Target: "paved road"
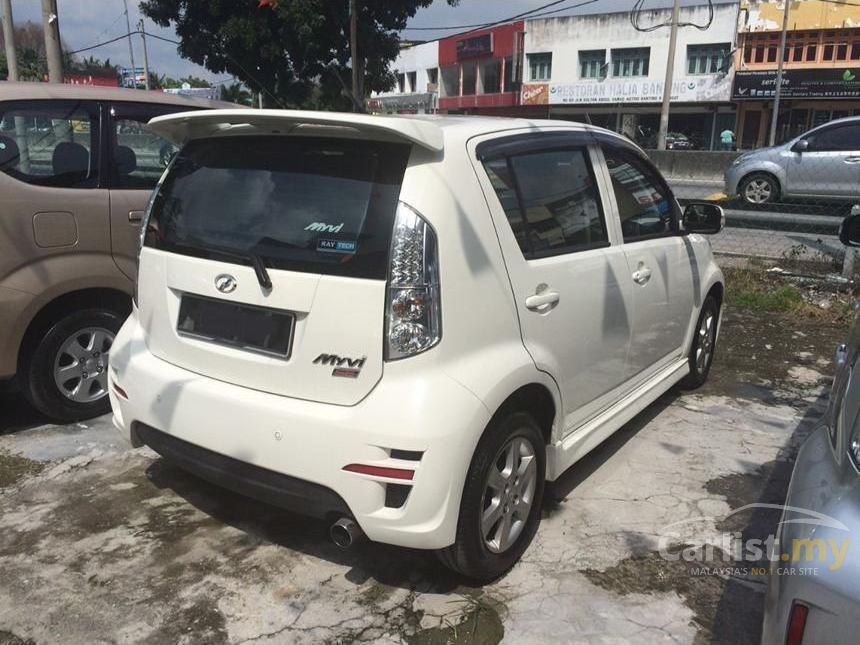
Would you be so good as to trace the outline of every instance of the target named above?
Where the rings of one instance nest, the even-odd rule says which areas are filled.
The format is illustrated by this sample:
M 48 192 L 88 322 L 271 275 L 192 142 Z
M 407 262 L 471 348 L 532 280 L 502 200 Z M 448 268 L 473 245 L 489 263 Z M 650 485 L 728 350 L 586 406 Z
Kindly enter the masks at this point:
M 837 264 L 842 261 L 845 251 L 834 231 L 844 215 L 844 208 L 836 205 L 822 211 L 822 205 L 781 204 L 768 211 L 760 211 L 738 208 L 733 204 L 726 207 L 727 228 L 720 234 L 710 238 L 715 252 L 735 256 L 759 257 L 777 263 L 786 259 L 831 262 Z M 723 188 L 723 182 L 683 180 L 669 180 L 678 200 L 700 200 L 718 195 Z
M 696 393 L 666 395 L 558 481 L 536 538 L 521 564 L 498 583 L 475 589 L 442 569 L 432 555 L 368 543 L 345 553 L 329 543 L 326 526 L 233 495 L 183 473 L 146 449 L 130 450 L 105 418 L 67 426 L 45 425 L 16 398 L 0 398 L 0 606 L 0 642 L 66 644 L 102 642 L 143 643 L 495 643 L 504 638 L 509 643 L 685 643 L 702 642 L 759 643 L 763 579 L 741 571 L 728 577 L 696 574 L 697 564 L 661 556 L 660 545 L 708 543 L 722 546 L 736 529 L 762 539 L 775 528 L 778 514 L 730 514 L 751 502 L 781 503 L 795 449 L 822 411 L 831 367 L 828 357 L 843 330 L 759 316 L 728 314 L 710 383 Z

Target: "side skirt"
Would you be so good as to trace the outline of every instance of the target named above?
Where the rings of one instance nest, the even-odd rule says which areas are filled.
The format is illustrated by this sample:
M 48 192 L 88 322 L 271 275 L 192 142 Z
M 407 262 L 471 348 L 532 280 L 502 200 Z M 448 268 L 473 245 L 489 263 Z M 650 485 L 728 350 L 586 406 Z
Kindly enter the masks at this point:
M 622 398 L 616 403 L 568 434 L 561 442 L 547 446 L 547 479 L 551 481 L 556 479 L 566 470 L 600 444 L 622 426 L 642 411 L 689 373 L 688 357 L 684 356 L 672 363 L 656 374 L 650 379 Z

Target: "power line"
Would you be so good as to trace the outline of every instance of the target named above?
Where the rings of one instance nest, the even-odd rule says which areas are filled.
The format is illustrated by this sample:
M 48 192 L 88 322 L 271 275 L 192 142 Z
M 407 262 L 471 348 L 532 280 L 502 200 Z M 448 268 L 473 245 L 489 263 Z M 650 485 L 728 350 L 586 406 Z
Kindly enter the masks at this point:
M 114 43 L 131 36 L 141 34 L 145 36 L 176 45 L 181 45 L 180 41 L 153 34 L 144 30 L 134 30 L 127 33 L 99 43 L 83 48 L 66 53 L 72 55 Z M 272 99 L 281 107 L 286 109 L 284 103 L 261 82 L 238 62 L 235 58 L 225 51 L 224 55 L 250 79 L 259 87 L 259 89 Z
M 631 24 L 636 31 L 646 33 L 655 31 L 662 28 L 672 26 L 672 21 L 660 23 L 643 27 L 640 24 L 641 13 L 645 10 L 644 7 L 646 0 L 636 0 L 634 5 L 629 14 Z M 677 27 L 693 27 L 701 31 L 709 29 L 714 19 L 715 12 L 713 4 L 713 0 L 708 0 L 708 8 L 709 14 L 706 23 L 700 24 L 689 22 L 679 22 Z
M 244 68 L 239 62 L 224 50 L 223 54 L 259 87 L 261 91 L 266 93 L 271 98 L 282 108 L 287 109 L 286 105 L 261 82 Z M 140 31 L 147 36 L 166 42 L 177 45 L 181 44 L 180 42 L 175 40 L 149 33 L 150 32 Z
M 133 31 L 126 34 L 121 35 L 106 41 L 101 42 L 93 45 L 76 50 L 66 52 L 66 54 L 71 55 L 77 54 L 104 46 L 118 41 L 126 38 L 132 35 L 142 33 L 139 31 Z

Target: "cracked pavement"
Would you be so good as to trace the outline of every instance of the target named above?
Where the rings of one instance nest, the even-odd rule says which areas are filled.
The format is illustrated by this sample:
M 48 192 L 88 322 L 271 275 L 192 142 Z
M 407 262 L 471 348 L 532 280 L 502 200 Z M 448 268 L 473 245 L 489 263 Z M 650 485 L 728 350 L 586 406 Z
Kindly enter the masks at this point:
M 833 366 L 829 356 L 845 330 L 828 324 L 728 311 L 709 384 L 694 393 L 669 392 L 548 488 L 542 524 L 523 561 L 498 583 L 474 588 L 441 567 L 432 554 L 367 543 L 345 552 L 331 544 L 326 525 L 240 497 L 185 474 L 147 449 L 132 450 L 105 418 L 64 426 L 46 424 L 14 395 L 0 395 L 0 644 L 49 643 L 490 643 L 599 642 L 758 643 L 764 579 L 748 575 L 696 576 L 684 562 L 667 560 L 658 552 L 668 530 L 676 546 L 695 541 L 717 544 L 733 532 L 764 536 L 773 530 L 779 515 L 756 512 L 730 513 L 752 502 L 782 503 L 796 449 L 824 411 Z

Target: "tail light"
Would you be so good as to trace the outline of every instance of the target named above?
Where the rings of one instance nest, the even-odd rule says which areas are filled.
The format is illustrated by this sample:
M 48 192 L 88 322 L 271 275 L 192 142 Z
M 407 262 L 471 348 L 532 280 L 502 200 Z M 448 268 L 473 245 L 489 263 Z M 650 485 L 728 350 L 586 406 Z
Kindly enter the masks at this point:
M 153 191 L 150 196 L 140 223 L 140 229 L 137 248 L 136 261 L 136 273 L 133 288 L 133 303 L 136 308 L 138 305 L 138 291 L 140 259 L 141 252 L 145 241 L 146 234 L 148 230 L 151 213 L 155 199 L 160 189 L 163 180 L 163 176 Z
M 398 206 L 392 239 L 386 302 L 386 360 L 395 360 L 415 355 L 435 346 L 441 338 L 441 322 L 437 244 L 436 235 L 431 226 L 412 208 L 401 202 Z

